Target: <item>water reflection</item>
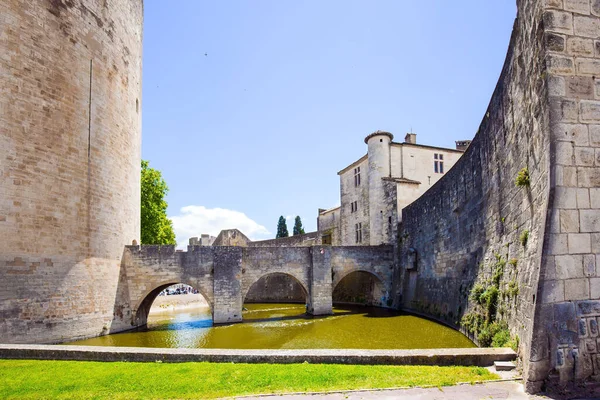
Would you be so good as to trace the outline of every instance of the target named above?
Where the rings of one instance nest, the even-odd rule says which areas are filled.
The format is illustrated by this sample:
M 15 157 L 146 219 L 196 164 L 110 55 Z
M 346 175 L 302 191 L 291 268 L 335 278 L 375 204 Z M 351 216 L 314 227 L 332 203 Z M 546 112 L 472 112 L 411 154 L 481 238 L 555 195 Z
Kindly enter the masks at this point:
M 213 326 L 209 309 L 203 308 L 182 311 L 166 311 L 150 315 L 147 327 L 136 331 L 110 335 L 72 343 L 82 345 L 188 348 L 280 349 L 337 348 L 389 349 L 474 347 L 473 343 L 461 333 L 447 327 L 419 317 L 379 308 L 348 306 L 339 306 L 334 309 L 334 315 L 325 317 L 313 317 L 305 314 L 305 306 L 300 304 L 247 304 L 243 315 L 244 323 L 222 326 Z

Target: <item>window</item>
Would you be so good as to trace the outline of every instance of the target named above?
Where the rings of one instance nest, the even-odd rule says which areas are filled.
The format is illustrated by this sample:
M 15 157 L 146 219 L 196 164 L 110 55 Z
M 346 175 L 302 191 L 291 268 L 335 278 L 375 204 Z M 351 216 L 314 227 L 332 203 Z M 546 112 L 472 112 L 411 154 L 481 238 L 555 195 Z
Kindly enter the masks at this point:
M 360 184 L 360 167 L 358 167 L 354 169 L 354 181 L 355 187 L 359 186 Z
M 443 159 L 443 154 L 434 153 L 434 172 L 443 174 L 444 172 Z
M 357 201 L 353 201 L 355 202 L 351 202 L 351 213 L 353 213 L 357 211 Z
M 362 223 L 358 223 L 356 224 L 355 225 L 356 239 L 356 243 L 361 243 L 362 241 Z

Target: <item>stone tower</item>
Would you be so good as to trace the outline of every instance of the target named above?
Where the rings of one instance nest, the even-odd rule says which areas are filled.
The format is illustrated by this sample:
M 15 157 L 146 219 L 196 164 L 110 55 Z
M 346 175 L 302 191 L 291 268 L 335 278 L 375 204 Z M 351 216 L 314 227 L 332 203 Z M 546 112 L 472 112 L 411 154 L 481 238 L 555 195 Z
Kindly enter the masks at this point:
M 0 3 L 0 89 L 0 272 L 0 342 L 56 342 L 68 339 L 98 335 L 111 331 L 123 247 L 139 239 L 140 200 L 141 74 L 143 0 L 5 0 Z
M 368 146 L 368 176 L 369 198 L 370 241 L 370 245 L 379 245 L 383 243 L 384 239 L 384 215 L 383 211 L 385 207 L 385 199 L 383 191 L 383 183 L 382 178 L 390 176 L 390 144 L 393 139 L 393 134 L 379 130 L 365 137 L 365 142 Z

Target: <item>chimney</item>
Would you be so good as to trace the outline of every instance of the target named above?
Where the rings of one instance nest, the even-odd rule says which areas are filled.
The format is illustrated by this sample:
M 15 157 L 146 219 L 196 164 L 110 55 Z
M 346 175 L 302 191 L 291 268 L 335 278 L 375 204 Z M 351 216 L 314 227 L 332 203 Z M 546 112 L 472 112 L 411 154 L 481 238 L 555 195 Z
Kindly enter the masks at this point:
M 463 140 L 461 141 L 456 141 L 456 149 L 462 151 L 466 151 L 466 150 L 469 146 L 471 142 L 471 140 Z
M 414 144 L 416 144 L 416 134 L 414 133 L 407 133 L 405 137 L 405 143 Z

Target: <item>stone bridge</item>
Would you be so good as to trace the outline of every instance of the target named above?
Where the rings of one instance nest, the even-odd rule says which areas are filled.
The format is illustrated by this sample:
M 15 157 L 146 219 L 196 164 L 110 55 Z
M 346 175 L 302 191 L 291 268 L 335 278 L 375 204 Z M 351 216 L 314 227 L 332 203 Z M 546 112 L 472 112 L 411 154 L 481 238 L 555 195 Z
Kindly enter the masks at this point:
M 114 332 L 145 325 L 150 308 L 157 295 L 168 286 L 179 283 L 190 285 L 199 291 L 208 302 L 212 312 L 214 324 L 241 322 L 244 299 L 253 285 L 263 278 L 275 274 L 288 276 L 302 287 L 306 300 L 307 312 L 313 315 L 326 315 L 332 313 L 332 293 L 344 278 L 356 273 L 369 275 L 376 284 L 379 297 L 376 305 L 391 305 L 392 281 L 394 270 L 394 252 L 392 246 L 331 247 L 327 246 L 297 247 L 251 247 L 217 246 L 209 247 L 189 246 L 187 252 L 176 251 L 174 246 L 127 246 L 123 254 L 121 273 L 115 308 L 115 320 L 110 331 Z

